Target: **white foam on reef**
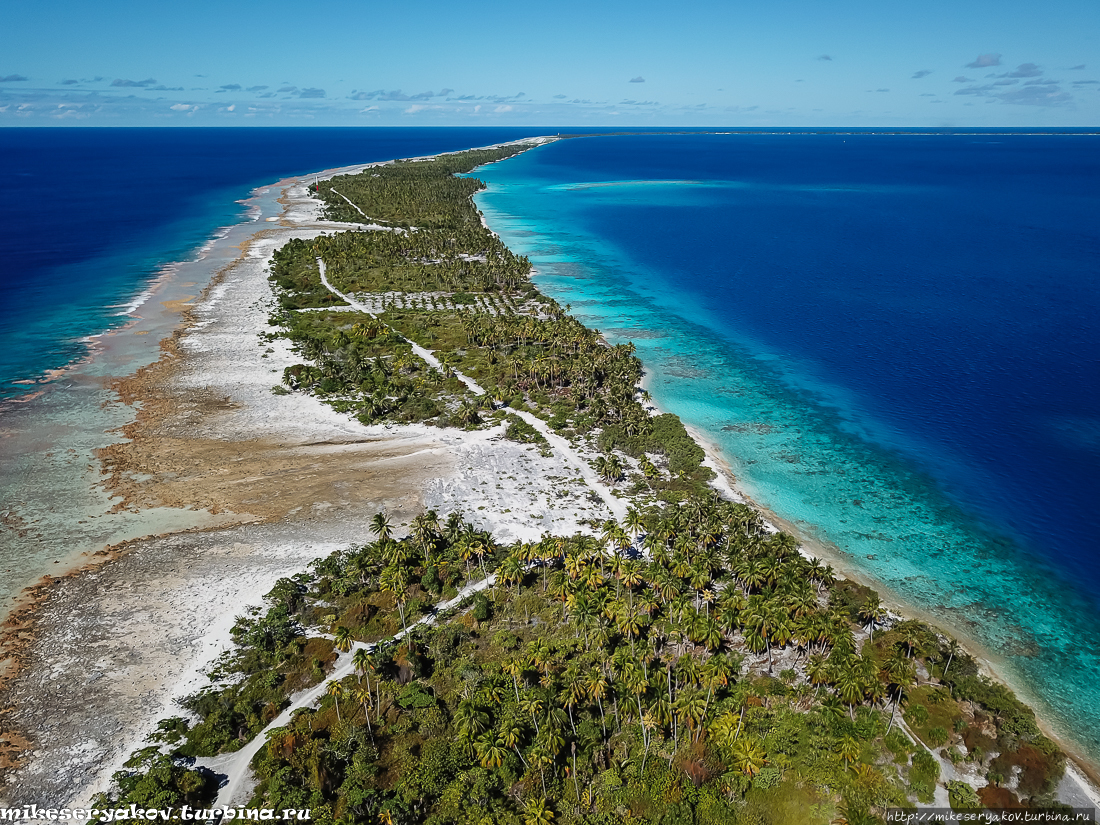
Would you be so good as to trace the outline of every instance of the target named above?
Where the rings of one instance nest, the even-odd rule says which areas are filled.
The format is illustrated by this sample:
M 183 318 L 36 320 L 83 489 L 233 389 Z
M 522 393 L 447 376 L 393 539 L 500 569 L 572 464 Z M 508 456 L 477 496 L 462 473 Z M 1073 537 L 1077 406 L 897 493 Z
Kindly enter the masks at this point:
M 129 315 L 145 303 L 154 293 L 154 289 L 150 288 L 145 290 L 133 298 L 127 303 L 123 304 L 113 305 L 109 308 L 120 308 L 119 312 L 115 313 L 116 317 Z
M 198 246 L 196 259 L 201 258 L 213 248 L 217 242 L 226 236 L 231 230 L 233 226 L 226 226 L 220 228 L 213 233 L 210 239 L 199 247 Z

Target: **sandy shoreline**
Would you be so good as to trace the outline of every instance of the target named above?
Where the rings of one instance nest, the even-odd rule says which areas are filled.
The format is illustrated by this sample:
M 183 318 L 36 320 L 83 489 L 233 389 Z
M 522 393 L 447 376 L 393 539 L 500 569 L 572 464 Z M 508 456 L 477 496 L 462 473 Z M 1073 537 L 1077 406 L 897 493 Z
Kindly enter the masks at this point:
M 428 507 L 443 513 L 456 509 L 503 541 L 536 539 L 544 531 L 575 533 L 583 520 L 610 516 L 566 461 L 502 439 L 499 430 L 467 433 L 415 425 L 403 427 L 363 426 L 303 394 L 273 395 L 283 368 L 297 361 L 284 339 L 260 344 L 273 303 L 264 269 L 273 251 L 290 239 L 354 226 L 321 221 L 305 187 L 317 174 L 279 182 L 281 214 L 264 219 L 258 212 L 252 230 L 200 294 L 153 295 L 176 319 L 174 331 L 162 340 L 160 358 L 115 384 L 121 400 L 139 411 L 120 431 L 125 440 L 99 450 L 116 510 L 136 513 L 164 507 L 193 512 L 193 531 L 128 541 L 96 564 L 56 578 L 34 591 L 7 640 L 19 649 L 19 674 L 0 683 L 0 804 L 67 804 L 87 801 L 152 730 L 156 720 L 181 713 L 175 701 L 202 686 L 205 671 L 229 644 L 229 631 L 237 615 L 258 604 L 278 578 L 303 570 L 312 559 L 368 538 L 368 519 L 381 509 L 398 525 Z M 732 497 L 750 501 L 712 443 L 693 430 L 719 480 L 715 486 Z M 813 552 L 853 579 L 866 580 L 845 564 L 843 554 L 808 540 Z M 875 582 L 868 581 L 905 615 L 919 614 Z M 768 520 L 799 536 L 796 528 L 761 507 Z M 1081 798 L 1100 799 L 1080 776 Z M 365 165 L 319 173 L 322 178 L 363 169 Z M 29 730 L 31 740 L 12 734 Z

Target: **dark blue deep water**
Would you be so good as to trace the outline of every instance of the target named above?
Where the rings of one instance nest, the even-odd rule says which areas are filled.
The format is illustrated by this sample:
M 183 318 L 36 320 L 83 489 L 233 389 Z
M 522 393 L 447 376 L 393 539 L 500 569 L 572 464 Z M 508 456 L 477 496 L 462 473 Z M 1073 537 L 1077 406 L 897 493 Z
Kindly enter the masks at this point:
M 541 133 L 531 129 L 442 128 L 106 129 L 0 129 L 0 252 L 0 284 L 4 299 L 0 307 L 0 397 L 27 391 L 25 386 L 10 383 L 62 366 L 85 351 L 79 340 L 120 322 L 118 306 L 131 300 L 163 264 L 188 257 L 219 227 L 239 221 L 244 213 L 237 200 L 248 197 L 253 188 L 287 176 L 338 166 L 470 148 Z
M 1100 137 L 1080 135 L 799 135 L 643 136 L 565 140 L 478 172 L 492 186 L 477 199 L 492 226 L 538 267 L 540 286 L 614 341 L 634 340 L 655 399 L 714 442 L 753 497 L 842 553 L 845 563 L 984 647 L 1006 677 L 1094 755 L 1100 754 L 1100 267 Z

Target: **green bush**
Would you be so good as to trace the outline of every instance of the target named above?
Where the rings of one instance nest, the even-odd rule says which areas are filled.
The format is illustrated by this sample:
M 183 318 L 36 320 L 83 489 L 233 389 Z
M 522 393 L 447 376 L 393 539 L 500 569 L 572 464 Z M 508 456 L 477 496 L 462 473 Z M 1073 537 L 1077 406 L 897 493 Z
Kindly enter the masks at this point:
M 605 452 L 618 449 L 633 457 L 639 457 L 645 452 L 663 455 L 668 459 L 668 470 L 673 476 L 696 473 L 705 457 L 705 453 L 687 432 L 679 417 L 670 412 L 650 419 L 650 431 L 646 434 L 628 435 L 620 425 L 610 425 L 603 430 L 598 443 L 601 450 Z
M 1031 738 L 1039 735 L 1033 710 L 1020 702 L 1009 688 L 982 676 L 962 676 L 955 679 L 953 683 L 954 696 L 958 699 L 976 702 L 999 717 L 999 727 L 1006 732 L 1020 738 Z M 950 673 L 949 682 L 955 674 Z
M 960 781 L 950 781 L 945 784 L 949 795 L 949 804 L 953 810 L 973 810 L 982 808 L 982 804 L 975 790 L 967 783 Z
M 907 709 L 904 715 L 907 721 L 916 726 L 920 727 L 928 721 L 929 715 L 928 710 L 922 705 L 914 705 Z
M 112 790 L 96 797 L 92 805 L 99 808 L 121 808 L 133 804 L 142 808 L 178 808 L 185 804 L 196 807 L 212 804 L 217 792 L 218 784 L 213 774 L 205 769 L 192 770 L 177 762 L 171 756 L 161 753 L 155 745 L 135 752 L 125 764 L 126 769 L 115 773 L 112 778 Z M 171 821 L 179 821 L 179 813 L 175 811 Z
M 512 441 L 543 446 L 548 446 L 548 442 L 543 435 L 525 420 L 509 412 L 505 417 L 508 422 L 508 426 L 505 431 L 505 437 Z

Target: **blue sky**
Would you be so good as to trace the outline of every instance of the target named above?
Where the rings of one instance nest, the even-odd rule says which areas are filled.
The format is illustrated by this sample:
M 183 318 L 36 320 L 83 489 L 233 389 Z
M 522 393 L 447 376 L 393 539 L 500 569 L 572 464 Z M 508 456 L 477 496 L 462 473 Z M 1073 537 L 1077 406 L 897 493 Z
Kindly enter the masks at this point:
M 602 2 L 591 0 L 374 3 L 194 0 L 176 4 L 107 0 L 41 0 L 6 4 L 0 39 L 0 125 L 486 125 L 713 126 L 1100 126 L 1100 4 L 1097 0 L 917 2 L 774 0 L 711 2 Z

